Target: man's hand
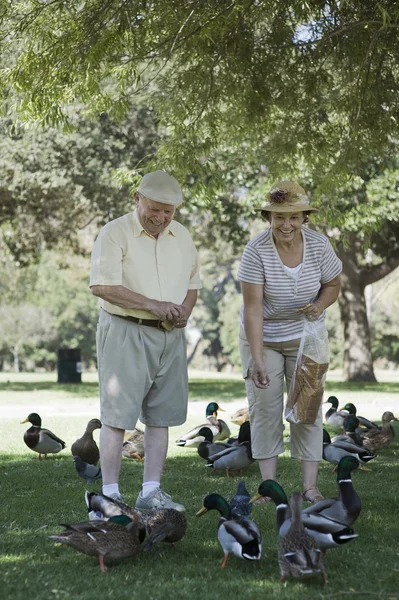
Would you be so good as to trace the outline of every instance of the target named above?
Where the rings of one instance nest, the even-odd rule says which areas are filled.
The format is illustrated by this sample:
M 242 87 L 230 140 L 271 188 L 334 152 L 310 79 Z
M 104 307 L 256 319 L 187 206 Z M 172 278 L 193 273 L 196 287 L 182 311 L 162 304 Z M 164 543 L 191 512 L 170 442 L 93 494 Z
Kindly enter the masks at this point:
M 184 305 L 180 305 L 181 311 L 181 313 L 179 317 L 172 321 L 174 327 L 178 328 L 182 328 L 186 327 L 187 323 L 188 320 L 190 316 L 190 312 L 186 306 Z
M 147 310 L 152 313 L 161 320 L 169 321 L 175 324 L 175 321 L 181 320 L 181 318 L 185 318 L 185 309 L 182 305 L 178 305 L 171 302 L 164 302 L 155 300 L 151 300 L 148 306 Z
M 270 383 L 270 379 L 266 372 L 265 366 L 263 362 L 255 362 L 255 360 L 251 369 L 251 378 L 256 386 L 257 387 L 262 389 L 266 389 Z

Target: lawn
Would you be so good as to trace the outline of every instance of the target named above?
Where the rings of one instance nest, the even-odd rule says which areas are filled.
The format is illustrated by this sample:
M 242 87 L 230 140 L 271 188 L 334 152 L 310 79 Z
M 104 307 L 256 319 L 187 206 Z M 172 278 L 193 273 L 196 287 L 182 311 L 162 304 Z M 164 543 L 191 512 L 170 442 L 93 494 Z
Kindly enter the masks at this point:
M 175 550 L 158 544 L 151 552 L 113 564 L 106 575 L 102 574 L 95 559 L 56 544 L 47 536 L 61 530 L 59 523 L 85 520 L 84 482 L 76 476 L 69 448 L 74 440 L 81 435 L 88 419 L 99 416 L 98 391 L 95 375 L 84 374 L 82 385 L 57 385 L 55 374 L 0 374 L 0 412 L 2 427 L 0 439 L 0 485 L 1 501 L 0 574 L 2 598 L 46 600 L 51 599 L 177 599 L 198 596 L 214 599 L 235 597 L 288 599 L 373 597 L 384 598 L 399 598 L 397 582 L 399 577 L 399 521 L 397 514 L 399 499 L 398 467 L 399 449 L 399 426 L 396 441 L 374 461 L 371 473 L 356 471 L 352 479 L 364 505 L 355 528 L 360 537 L 344 547 L 328 552 L 325 562 L 329 583 L 324 587 L 321 580 L 280 583 L 276 552 L 277 544 L 274 505 L 256 506 L 252 514 L 264 535 L 263 552 L 260 570 L 254 564 L 231 557 L 225 570 L 220 569 L 222 552 L 216 537 L 218 514 L 212 511 L 198 520 L 195 516 L 206 493 L 219 492 L 229 499 L 235 492 L 238 478 L 226 479 L 222 473 L 213 474 L 195 452 L 175 446 L 174 440 L 189 427 L 204 420 L 204 410 L 208 401 L 217 400 L 226 410 L 225 418 L 244 403 L 245 389 L 239 378 L 193 376 L 190 381 L 190 406 L 188 422 L 182 427 L 171 429 L 170 450 L 162 486 L 187 507 L 188 534 Z M 393 379 L 377 384 L 346 384 L 333 378 L 327 382 L 325 398 L 334 393 L 342 403 L 352 401 L 366 417 L 377 419 L 387 407 L 399 415 L 399 382 Z M 23 433 L 27 426 L 19 423 L 32 411 L 40 412 L 44 424 L 66 441 L 68 448 L 61 453 L 39 462 L 23 443 Z M 141 487 L 142 465 L 124 458 L 121 475 L 121 490 L 132 505 Z M 288 493 L 300 487 L 299 465 L 290 460 L 288 451 L 279 461 L 278 480 Z M 335 476 L 329 463 L 322 463 L 320 471 L 320 488 L 327 496 L 336 494 Z M 248 491 L 254 494 L 260 482 L 258 467 L 254 463 L 245 475 Z

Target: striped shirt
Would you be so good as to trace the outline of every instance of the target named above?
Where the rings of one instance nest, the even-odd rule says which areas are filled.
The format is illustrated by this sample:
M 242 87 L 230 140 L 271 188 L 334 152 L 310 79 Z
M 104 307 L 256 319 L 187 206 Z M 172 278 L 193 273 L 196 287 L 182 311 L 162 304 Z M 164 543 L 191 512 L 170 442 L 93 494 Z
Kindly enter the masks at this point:
M 302 226 L 303 244 L 303 261 L 299 273 L 291 273 L 284 267 L 275 245 L 271 228 L 261 233 L 247 244 L 242 257 L 238 273 L 239 281 L 255 284 L 262 284 L 264 288 L 264 341 L 285 341 L 301 337 L 304 321 L 304 316 L 294 310 L 316 300 L 322 284 L 326 284 L 342 272 L 342 263 L 335 253 L 327 237 L 320 233 Z M 243 326 L 243 305 L 240 314 L 241 325 Z M 325 310 L 318 319 L 325 320 Z

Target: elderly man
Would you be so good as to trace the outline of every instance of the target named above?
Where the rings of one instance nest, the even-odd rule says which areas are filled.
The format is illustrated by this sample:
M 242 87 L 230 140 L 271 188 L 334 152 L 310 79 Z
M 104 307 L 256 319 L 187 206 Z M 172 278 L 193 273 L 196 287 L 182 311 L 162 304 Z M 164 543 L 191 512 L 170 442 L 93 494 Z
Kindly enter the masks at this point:
M 162 170 L 146 174 L 134 195 L 136 210 L 110 222 L 102 228 L 93 248 L 90 283 L 92 293 L 100 298 L 101 311 L 97 331 L 97 345 L 102 427 L 100 437 L 100 455 L 103 478 L 103 493 L 115 498 L 120 497 L 118 482 L 121 463 L 121 451 L 125 429 L 134 429 L 138 416 L 145 425 L 145 457 L 143 485 L 135 506 L 142 511 L 163 507 L 184 511 L 184 506 L 175 502 L 159 487 L 168 448 L 168 427 L 183 424 L 187 415 L 188 383 L 184 328 L 197 299 L 197 291 L 201 286 L 197 251 L 187 229 L 173 219 L 176 208 L 182 201 L 182 192 L 176 179 Z

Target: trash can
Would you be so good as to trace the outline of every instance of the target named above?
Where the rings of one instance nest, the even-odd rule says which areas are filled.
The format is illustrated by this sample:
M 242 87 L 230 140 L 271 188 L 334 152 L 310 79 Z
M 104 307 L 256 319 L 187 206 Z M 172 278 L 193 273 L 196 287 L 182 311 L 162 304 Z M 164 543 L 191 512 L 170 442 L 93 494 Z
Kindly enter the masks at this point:
M 72 349 L 60 348 L 58 351 L 58 383 L 81 383 L 82 364 L 81 359 L 81 349 Z

